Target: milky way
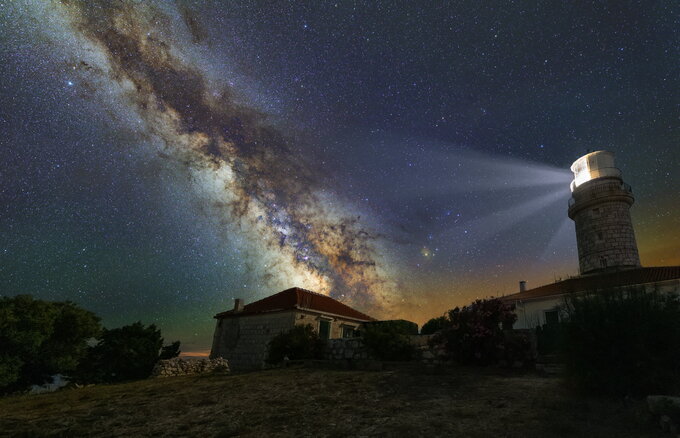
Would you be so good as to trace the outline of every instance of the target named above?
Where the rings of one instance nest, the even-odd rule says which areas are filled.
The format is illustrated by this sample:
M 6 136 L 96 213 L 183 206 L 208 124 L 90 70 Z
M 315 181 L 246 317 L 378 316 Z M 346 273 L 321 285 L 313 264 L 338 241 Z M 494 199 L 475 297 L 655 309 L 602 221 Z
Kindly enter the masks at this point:
M 589 149 L 610 149 L 637 198 L 632 215 L 643 265 L 680 264 L 679 164 L 677 2 L 574 3 L 570 2 L 444 2 L 423 7 L 421 2 L 281 2 L 197 0 L 155 1 L 0 1 L 0 295 L 26 293 L 48 300 L 71 300 L 99 314 L 108 328 L 139 320 L 160 325 L 167 339 L 180 339 L 187 350 L 207 350 L 214 326 L 211 316 L 230 307 L 238 297 L 250 302 L 295 285 L 331 295 L 376 317 L 409 319 L 421 324 L 455 306 L 479 298 L 513 292 L 521 278 L 533 286 L 578 273 L 574 228 L 567 215 L 571 163 Z
M 267 278 L 286 279 L 292 284 L 310 288 L 377 311 L 388 307 L 390 285 L 386 280 L 376 252 L 377 236 L 361 226 L 360 218 L 332 205 L 338 202 L 320 182 L 321 178 L 314 170 L 314 164 L 301 155 L 280 130 L 269 125 L 265 114 L 236 102 L 228 85 L 216 90 L 211 88 L 200 70 L 181 59 L 173 48 L 174 41 L 158 36 L 164 34 L 156 27 L 169 24 L 170 20 L 161 10 L 141 3 L 102 2 L 63 2 L 73 28 L 102 52 L 108 64 L 95 67 L 119 86 L 127 102 L 144 120 L 149 133 L 163 140 L 166 157 L 184 164 L 210 196 L 211 211 L 221 217 L 225 228 L 237 229 L 248 236 L 247 261 L 256 275 L 267 283 Z M 187 9 L 183 9 L 183 18 L 195 40 L 200 42 L 200 28 Z M 81 61 L 78 66 L 92 68 L 89 64 Z

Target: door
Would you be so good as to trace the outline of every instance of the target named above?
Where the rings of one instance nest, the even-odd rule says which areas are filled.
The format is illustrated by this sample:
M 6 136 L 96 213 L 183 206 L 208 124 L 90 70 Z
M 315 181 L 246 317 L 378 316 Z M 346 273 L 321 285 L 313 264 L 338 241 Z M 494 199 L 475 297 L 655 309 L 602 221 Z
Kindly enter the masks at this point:
M 319 337 L 322 339 L 329 339 L 330 337 L 330 326 L 331 322 L 327 320 L 320 320 L 319 323 Z

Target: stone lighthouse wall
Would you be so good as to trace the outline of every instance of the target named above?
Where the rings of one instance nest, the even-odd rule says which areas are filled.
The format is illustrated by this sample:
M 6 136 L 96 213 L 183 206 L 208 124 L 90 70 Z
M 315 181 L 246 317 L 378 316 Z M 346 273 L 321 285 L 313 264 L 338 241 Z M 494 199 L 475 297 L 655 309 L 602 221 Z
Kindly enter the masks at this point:
M 630 187 L 624 183 L 619 177 L 603 177 L 586 182 L 573 190 L 569 210 L 569 217 L 575 221 L 579 259 L 580 274 L 615 268 L 636 267 L 640 266 L 639 256 L 629 209 L 634 201 Z

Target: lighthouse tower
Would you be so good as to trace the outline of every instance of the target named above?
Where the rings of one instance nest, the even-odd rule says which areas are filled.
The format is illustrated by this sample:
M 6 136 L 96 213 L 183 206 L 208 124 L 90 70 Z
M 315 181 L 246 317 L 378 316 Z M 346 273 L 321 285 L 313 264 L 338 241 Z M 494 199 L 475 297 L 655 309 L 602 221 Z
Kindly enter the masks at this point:
M 571 167 L 574 177 L 571 186 L 572 197 L 569 201 L 568 215 L 575 223 L 579 260 L 580 273 L 585 274 L 608 270 L 624 269 L 640 266 L 639 256 L 629 210 L 634 201 L 630 186 L 623 182 L 620 170 L 614 167 L 614 153 L 606 151 L 596 151 L 583 156 L 574 162 Z

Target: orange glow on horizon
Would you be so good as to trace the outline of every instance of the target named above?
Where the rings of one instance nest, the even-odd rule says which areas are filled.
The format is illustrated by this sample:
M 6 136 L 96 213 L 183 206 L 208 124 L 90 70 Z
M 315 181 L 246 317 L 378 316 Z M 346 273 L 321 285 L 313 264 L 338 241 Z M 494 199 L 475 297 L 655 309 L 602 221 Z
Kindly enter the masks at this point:
M 188 351 L 183 351 L 180 353 L 180 357 L 207 357 L 211 354 L 209 348 L 208 350 Z

